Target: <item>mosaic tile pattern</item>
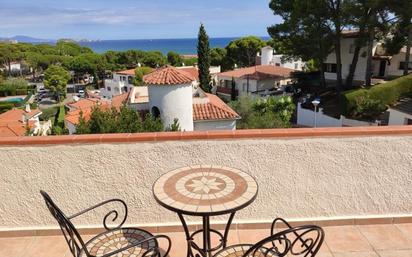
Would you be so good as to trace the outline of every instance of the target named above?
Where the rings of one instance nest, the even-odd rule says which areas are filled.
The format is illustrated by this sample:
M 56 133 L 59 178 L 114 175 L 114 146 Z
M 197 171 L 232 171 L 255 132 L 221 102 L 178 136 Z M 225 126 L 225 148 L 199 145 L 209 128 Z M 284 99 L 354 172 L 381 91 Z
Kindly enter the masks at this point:
M 152 236 L 151 234 L 145 231 L 137 229 L 129 228 L 123 228 L 115 230 L 102 234 L 91 240 L 86 246 L 90 254 L 97 257 L 102 256 L 105 254 L 121 249 L 130 245 L 136 243 Z M 112 256 L 117 257 L 137 257 L 141 256 L 150 249 L 152 249 L 157 246 L 156 240 L 151 240 L 147 242 Z M 81 256 L 87 256 L 83 251 Z
M 156 200 L 166 207 L 173 210 L 180 210 L 187 213 L 196 214 L 206 213 L 211 214 L 218 212 L 229 212 L 234 209 L 241 207 L 245 207 L 247 204 L 251 203 L 257 194 L 258 188 L 256 181 L 248 174 L 236 169 L 220 166 L 212 166 L 201 165 L 177 169 L 167 173 L 158 179 L 153 188 Z
M 244 255 L 253 245 L 244 244 L 242 245 L 237 245 L 226 248 L 217 253 L 214 257 L 243 257 Z M 267 252 L 266 249 L 260 249 L 250 255 L 244 257 L 273 257 L 277 255 L 271 252 Z

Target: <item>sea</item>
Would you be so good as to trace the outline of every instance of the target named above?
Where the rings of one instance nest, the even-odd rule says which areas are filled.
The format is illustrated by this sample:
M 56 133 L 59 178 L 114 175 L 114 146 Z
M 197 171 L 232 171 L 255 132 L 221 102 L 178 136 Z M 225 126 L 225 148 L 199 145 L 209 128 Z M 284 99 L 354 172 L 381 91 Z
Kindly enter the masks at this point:
M 166 55 L 168 52 L 172 51 L 176 52 L 180 54 L 185 54 L 189 55 L 197 53 L 197 37 L 192 39 L 151 39 L 129 40 L 111 40 L 89 41 L 83 41 L 79 42 L 82 46 L 86 46 L 90 48 L 95 52 L 99 53 L 103 53 L 110 50 L 117 51 L 124 51 L 134 49 L 134 50 L 151 51 L 159 51 Z M 212 38 L 209 40 L 211 48 L 220 47 L 225 48 L 232 40 L 239 39 L 235 37 L 231 37 L 229 38 Z M 262 37 L 263 40 L 268 40 L 268 37 Z

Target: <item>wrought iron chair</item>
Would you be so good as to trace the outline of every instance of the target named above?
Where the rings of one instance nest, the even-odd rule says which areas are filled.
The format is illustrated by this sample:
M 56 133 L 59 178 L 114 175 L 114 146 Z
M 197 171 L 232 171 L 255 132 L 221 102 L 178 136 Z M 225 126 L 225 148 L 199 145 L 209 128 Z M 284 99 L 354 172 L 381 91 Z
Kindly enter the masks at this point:
M 277 217 L 272 224 L 271 231 L 271 236 L 264 239 L 253 245 L 251 244 L 242 244 L 230 246 L 217 252 L 213 257 L 277 257 L 292 256 L 315 257 L 324 241 L 324 232 L 322 228 L 312 225 L 308 225 L 293 227 L 283 219 Z M 279 232 L 275 232 L 275 228 L 278 223 L 283 223 L 287 228 Z
M 40 191 L 52 216 L 56 219 L 59 225 L 71 252 L 74 257 L 107 257 L 111 256 L 120 257 L 154 257 L 167 256 L 171 247 L 171 242 L 170 238 L 164 235 L 153 235 L 145 230 L 134 228 L 121 228 L 125 222 L 127 217 L 127 206 L 124 201 L 117 199 L 113 199 L 105 201 L 75 214 L 70 216 L 66 216 L 46 192 Z M 107 219 L 111 217 L 111 222 L 115 222 L 119 216 L 118 210 L 112 210 L 105 215 L 103 219 L 103 225 L 106 231 L 97 235 L 85 243 L 71 220 L 97 208 L 110 203 L 120 203 L 124 209 L 124 217 L 119 225 L 113 228 L 108 228 Z M 167 248 L 161 254 L 158 239 L 164 239 L 167 243 Z

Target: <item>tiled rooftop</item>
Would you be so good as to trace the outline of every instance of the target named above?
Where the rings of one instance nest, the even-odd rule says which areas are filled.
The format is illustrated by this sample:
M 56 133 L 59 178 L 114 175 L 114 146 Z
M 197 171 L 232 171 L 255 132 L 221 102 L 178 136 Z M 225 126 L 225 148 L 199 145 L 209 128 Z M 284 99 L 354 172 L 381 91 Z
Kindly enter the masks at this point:
M 241 68 L 236 70 L 224 72 L 223 72 L 217 75 L 221 76 L 239 78 L 245 78 L 245 76 L 249 76 L 250 79 L 258 79 L 272 78 L 289 77 L 294 70 L 292 69 L 277 66 L 267 65 L 260 65 L 258 66 L 249 67 L 245 68 Z
M 317 256 L 320 257 L 412 257 L 412 223 L 406 223 L 404 224 L 391 224 L 348 226 L 340 226 L 324 227 L 326 236 L 325 242 Z M 65 242 L 63 236 L 39 236 L 37 237 L 18 237 L 0 238 L 0 257 L 70 257 L 71 255 Z M 229 245 L 244 243 L 256 242 L 261 239 L 269 235 L 269 229 L 232 230 L 229 235 Z M 182 257 L 186 256 L 186 242 L 183 232 L 173 232 L 171 233 L 164 233 L 172 239 L 172 249 L 169 257 Z M 92 237 L 89 235 L 85 235 L 85 240 Z M 216 239 L 213 240 L 216 244 Z
M 144 81 L 146 84 L 153 85 L 172 85 L 187 84 L 191 83 L 196 80 L 190 73 L 177 69 L 171 66 L 165 66 L 167 67 L 160 68 L 145 76 L 144 77 Z
M 193 121 L 205 120 L 209 120 L 230 119 L 236 119 L 240 117 L 236 112 L 223 102 L 220 98 L 215 95 L 211 94 L 206 94 L 209 100 L 207 103 L 198 103 L 200 104 L 193 103 Z

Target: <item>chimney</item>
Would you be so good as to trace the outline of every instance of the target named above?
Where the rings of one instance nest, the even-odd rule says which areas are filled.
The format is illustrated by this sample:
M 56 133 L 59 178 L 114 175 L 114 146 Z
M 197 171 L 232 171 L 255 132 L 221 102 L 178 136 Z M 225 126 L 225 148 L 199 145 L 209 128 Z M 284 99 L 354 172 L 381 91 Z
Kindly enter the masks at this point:
M 28 104 L 26 104 L 25 108 L 25 112 L 28 113 L 32 112 L 31 111 L 30 105 Z

